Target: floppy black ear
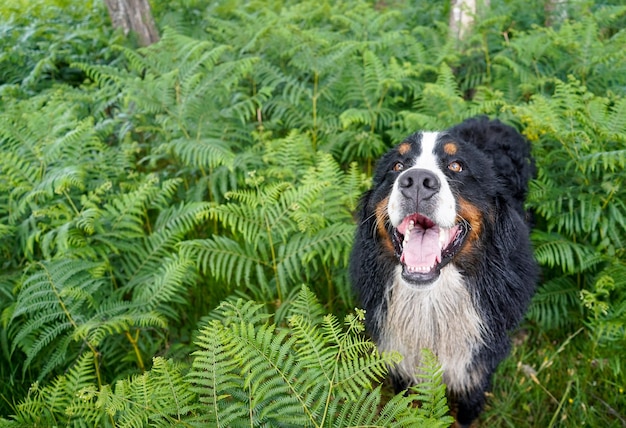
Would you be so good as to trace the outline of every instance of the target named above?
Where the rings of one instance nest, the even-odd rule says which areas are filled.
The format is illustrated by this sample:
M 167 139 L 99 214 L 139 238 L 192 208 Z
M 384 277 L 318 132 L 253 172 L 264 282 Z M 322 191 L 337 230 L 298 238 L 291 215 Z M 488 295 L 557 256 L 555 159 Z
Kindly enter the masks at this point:
M 485 116 L 481 116 L 469 119 L 454 127 L 449 131 L 453 136 L 467 142 L 471 143 L 488 155 L 492 160 L 496 174 L 505 191 L 503 195 L 512 197 L 514 205 L 520 214 L 524 215 L 523 204 L 528 191 L 528 182 L 535 174 L 535 167 L 534 160 L 531 155 L 531 145 L 516 129 L 497 120 L 490 120 Z

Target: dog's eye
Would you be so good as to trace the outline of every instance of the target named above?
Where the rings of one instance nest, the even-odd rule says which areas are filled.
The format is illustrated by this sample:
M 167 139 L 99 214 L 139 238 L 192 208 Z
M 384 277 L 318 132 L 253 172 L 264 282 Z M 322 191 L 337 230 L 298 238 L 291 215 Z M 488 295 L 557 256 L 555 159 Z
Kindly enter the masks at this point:
M 393 165 L 392 169 L 393 171 L 398 172 L 402 171 L 404 168 L 404 164 L 401 162 L 397 162 Z
M 463 171 L 463 167 L 461 163 L 457 161 L 453 161 L 455 162 L 451 162 L 448 166 L 448 169 L 454 172 L 458 172 L 456 173 Z

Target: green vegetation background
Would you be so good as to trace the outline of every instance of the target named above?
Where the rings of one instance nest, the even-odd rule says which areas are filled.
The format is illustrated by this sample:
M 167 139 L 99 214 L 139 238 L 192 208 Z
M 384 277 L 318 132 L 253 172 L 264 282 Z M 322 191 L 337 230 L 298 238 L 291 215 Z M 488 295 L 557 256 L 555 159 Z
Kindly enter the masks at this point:
M 447 2 L 287 1 L 151 1 L 163 40 L 141 50 L 111 27 L 102 1 L 8 1 L 0 9 L 0 426 L 278 426 L 446 426 L 450 423 L 436 360 L 429 359 L 424 385 L 409 396 L 393 396 L 380 383 L 391 355 L 379 356 L 364 335 L 345 271 L 354 228 L 353 212 L 379 154 L 416 129 L 440 129 L 481 113 L 515 125 L 532 143 L 538 169 L 527 205 L 535 213 L 532 240 L 544 274 L 526 321 L 514 338 L 514 351 L 495 376 L 493 394 L 480 423 L 488 427 L 626 426 L 626 249 L 626 8 L 618 2 L 569 1 L 566 18 L 547 26 L 543 0 L 495 0 L 469 39 L 461 43 L 447 38 Z M 416 398 L 425 403 L 420 410 L 409 405 Z

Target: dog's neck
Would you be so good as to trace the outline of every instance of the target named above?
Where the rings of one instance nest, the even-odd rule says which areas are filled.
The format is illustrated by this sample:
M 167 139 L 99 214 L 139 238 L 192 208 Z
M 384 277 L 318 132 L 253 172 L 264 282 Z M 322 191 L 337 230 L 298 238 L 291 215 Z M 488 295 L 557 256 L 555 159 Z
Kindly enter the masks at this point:
M 444 371 L 444 381 L 451 390 L 468 391 L 482 379 L 483 374 L 480 367 L 474 367 L 470 370 L 475 351 L 483 342 L 483 326 L 466 285 L 466 281 L 456 267 L 449 265 L 442 269 L 440 276 L 432 285 L 425 289 L 419 289 L 406 283 L 401 276 L 401 267 L 398 267 L 393 283 L 386 296 L 387 309 L 386 316 L 380 320 L 382 334 L 378 341 L 379 351 L 398 351 L 404 358 L 400 363 L 390 369 L 403 378 L 415 382 L 419 381 L 415 374 L 419 371 L 422 349 L 428 348 L 436 355 Z

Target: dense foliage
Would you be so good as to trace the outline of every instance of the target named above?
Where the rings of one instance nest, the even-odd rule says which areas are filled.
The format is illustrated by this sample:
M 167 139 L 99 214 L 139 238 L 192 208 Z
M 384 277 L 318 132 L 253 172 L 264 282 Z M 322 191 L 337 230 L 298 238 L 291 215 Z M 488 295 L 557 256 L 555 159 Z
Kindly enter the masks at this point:
M 364 337 L 345 271 L 354 228 L 352 215 L 377 157 L 402 137 L 416 130 L 444 128 L 476 114 L 487 114 L 517 126 L 533 144 L 539 174 L 532 184 L 529 207 L 534 213 L 533 241 L 544 276 L 512 356 L 496 375 L 491 407 L 482 418 L 487 426 L 621 426 L 626 421 L 625 369 L 619 357 L 626 352 L 626 201 L 623 171 L 626 161 L 626 7 L 573 2 L 566 18 L 545 27 L 542 2 L 494 2 L 469 39 L 460 43 L 447 37 L 445 2 L 341 2 L 241 1 L 152 2 L 163 34 L 160 43 L 140 50 L 111 30 L 102 3 L 38 2 L 26 9 L 15 2 L 0 7 L 0 249 L 0 418 L 1 426 L 188 424 L 275 425 L 278 412 L 288 426 L 349 426 L 358 424 L 410 426 L 418 421 L 436 426 L 449 424 L 439 371 L 431 360 L 418 395 L 422 408 L 409 406 L 415 395 L 392 397 L 378 386 L 389 356 L 378 355 Z

